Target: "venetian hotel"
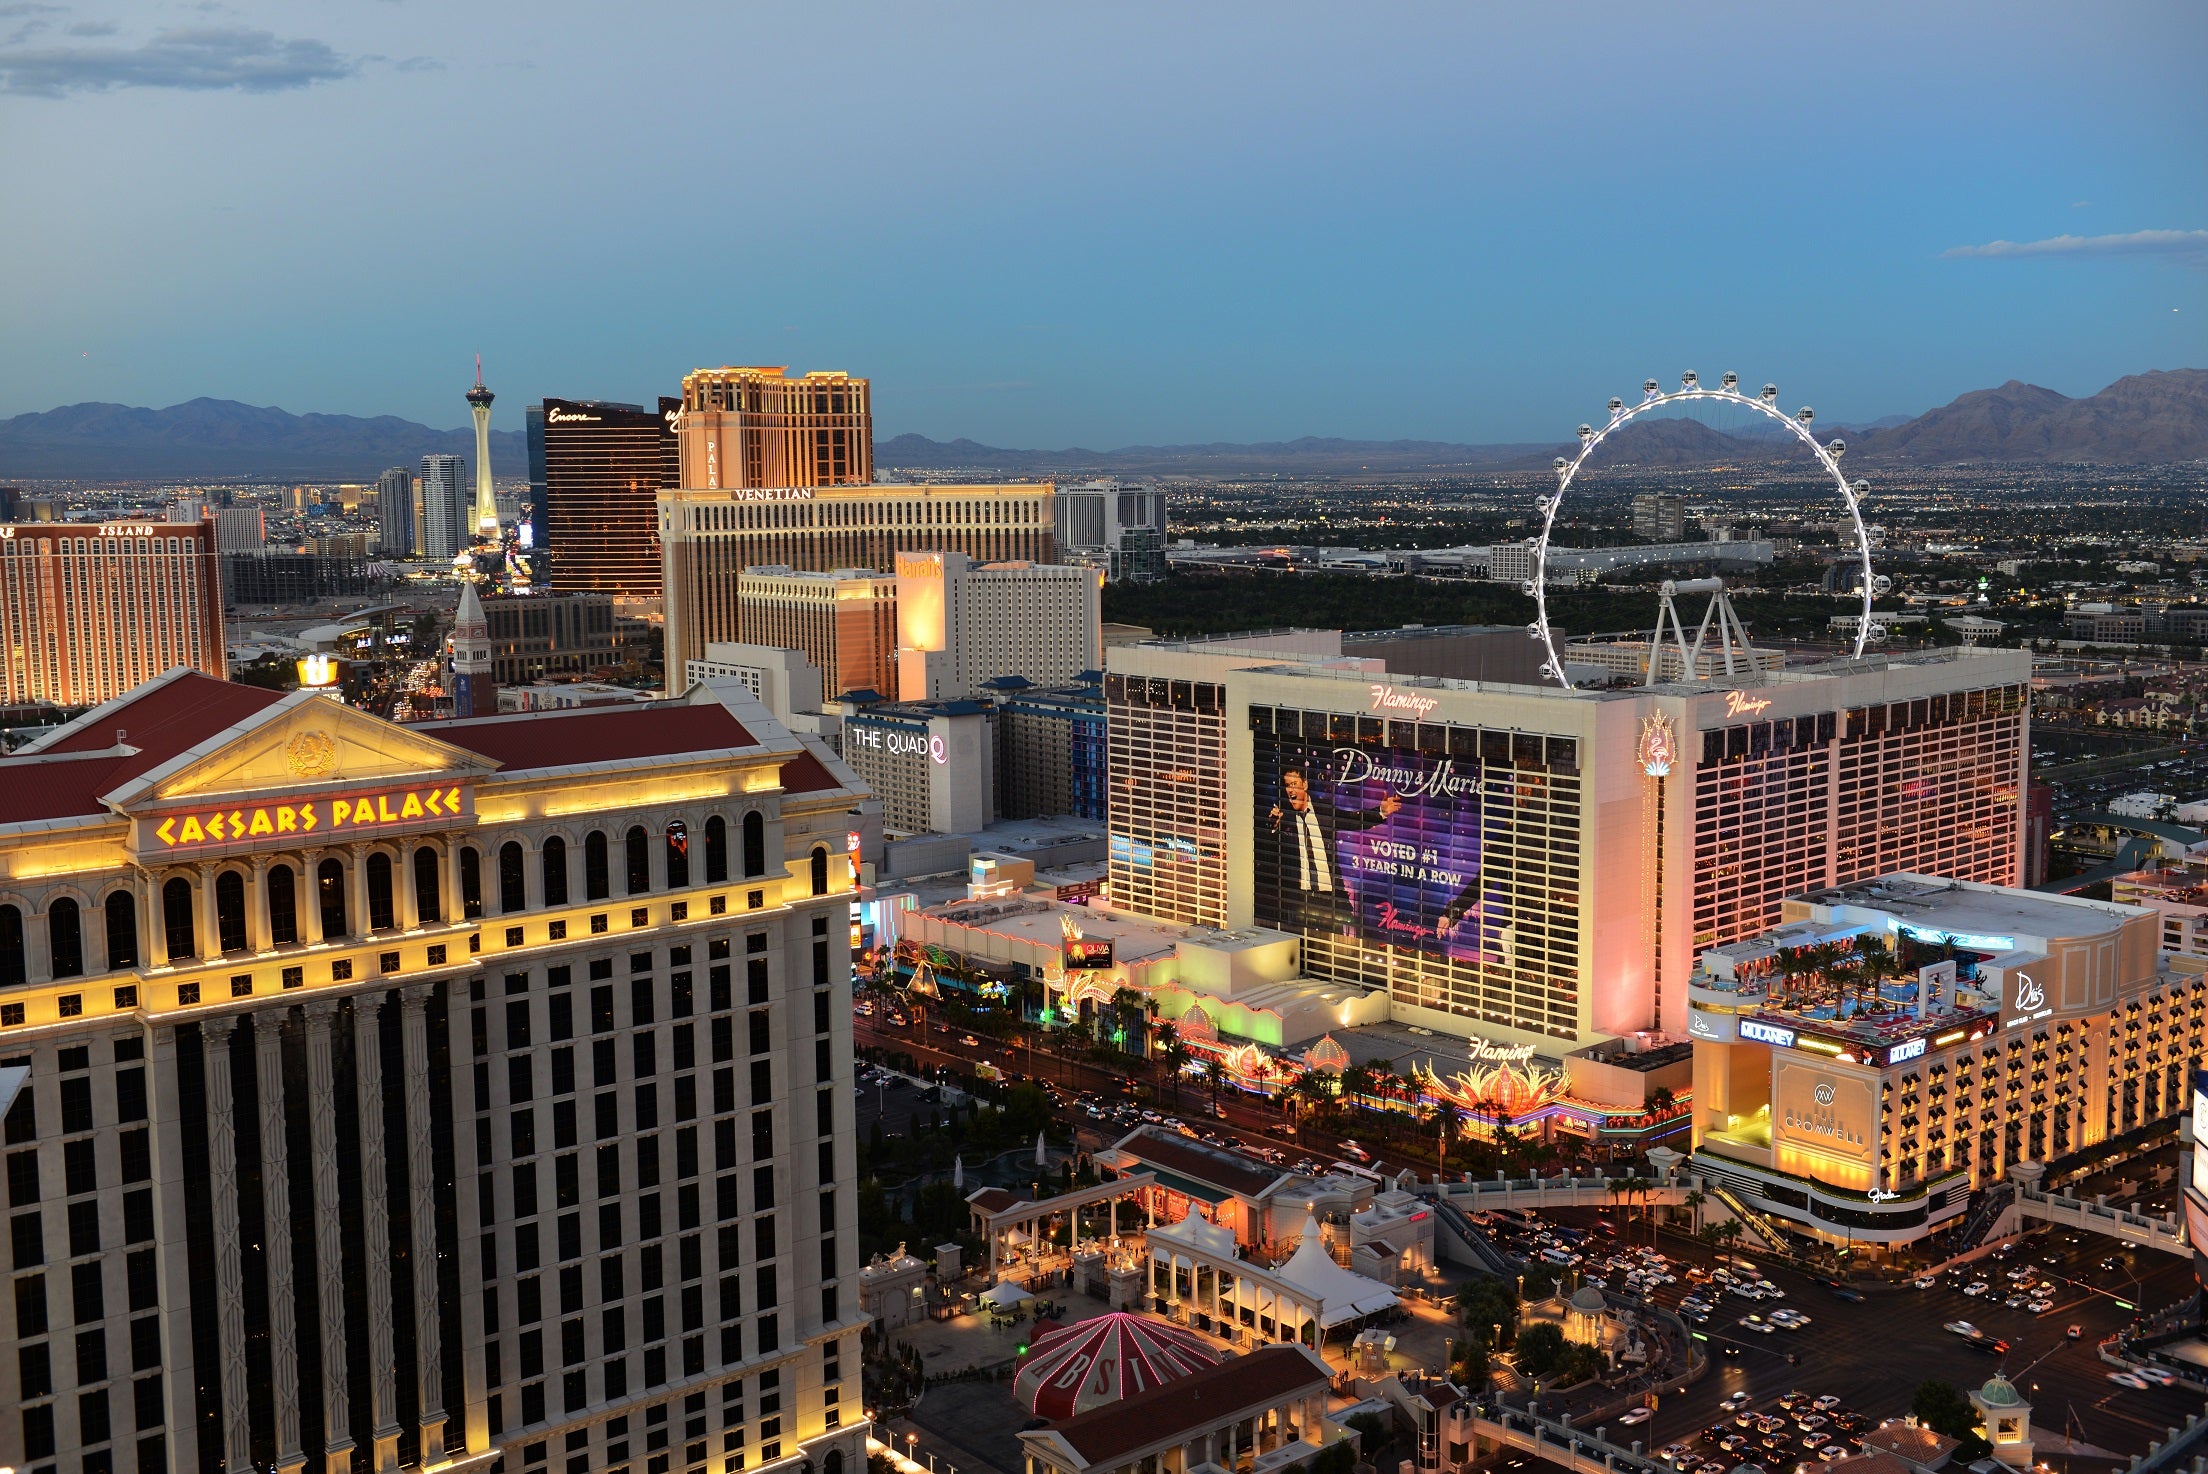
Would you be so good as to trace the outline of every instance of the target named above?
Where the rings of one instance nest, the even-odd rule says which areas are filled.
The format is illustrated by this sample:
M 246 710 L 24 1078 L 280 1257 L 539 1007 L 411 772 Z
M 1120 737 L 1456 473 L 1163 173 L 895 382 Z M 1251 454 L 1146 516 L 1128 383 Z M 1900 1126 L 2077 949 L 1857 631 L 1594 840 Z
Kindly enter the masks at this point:
M 10 1232 L 3 1317 L 16 1352 L 0 1361 L 0 1463 L 31 1471 L 485 1469 L 511 1474 L 718 1474 L 802 1466 L 815 1474 L 861 1474 L 856 1215 L 851 1116 L 847 815 L 859 796 L 833 753 L 785 730 L 738 685 L 717 682 L 654 705 L 398 727 L 306 690 L 286 696 L 177 669 L 93 710 L 0 765 L 0 1088 Z

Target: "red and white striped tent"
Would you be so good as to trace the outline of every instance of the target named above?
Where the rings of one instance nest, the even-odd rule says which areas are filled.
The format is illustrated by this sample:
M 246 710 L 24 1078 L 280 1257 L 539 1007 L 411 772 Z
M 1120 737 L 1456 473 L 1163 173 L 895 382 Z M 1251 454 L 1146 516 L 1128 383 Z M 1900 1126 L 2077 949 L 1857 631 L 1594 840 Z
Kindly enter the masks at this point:
M 1048 1332 L 1037 1339 L 1016 1370 L 1014 1396 L 1042 1418 L 1060 1421 L 1217 1364 L 1222 1354 L 1196 1333 L 1152 1317 L 1116 1312 Z

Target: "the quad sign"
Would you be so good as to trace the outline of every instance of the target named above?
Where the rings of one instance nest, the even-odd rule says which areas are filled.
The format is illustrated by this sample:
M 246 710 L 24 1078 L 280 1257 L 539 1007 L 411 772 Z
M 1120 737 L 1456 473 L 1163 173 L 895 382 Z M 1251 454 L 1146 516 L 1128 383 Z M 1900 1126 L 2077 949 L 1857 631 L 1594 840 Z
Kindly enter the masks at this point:
M 472 787 L 455 784 L 438 784 L 270 802 L 265 801 L 182 810 L 139 816 L 140 851 L 150 854 L 177 854 L 213 848 L 231 848 L 265 842 L 276 845 L 358 837 L 379 831 L 432 825 L 473 818 Z

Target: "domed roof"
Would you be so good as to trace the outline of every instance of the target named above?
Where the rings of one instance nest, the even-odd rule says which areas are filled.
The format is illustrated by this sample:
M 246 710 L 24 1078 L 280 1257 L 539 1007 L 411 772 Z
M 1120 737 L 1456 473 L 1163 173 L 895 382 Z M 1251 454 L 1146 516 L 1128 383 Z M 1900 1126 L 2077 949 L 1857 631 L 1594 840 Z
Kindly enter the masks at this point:
M 2003 1376 L 1996 1374 L 1983 1385 L 1979 1392 L 1980 1401 L 1989 1406 L 2020 1406 L 2023 1400 L 2014 1385 Z
M 1303 1061 L 1308 1068 L 1339 1073 L 1350 1065 L 1350 1055 L 1344 1047 L 1327 1034 L 1306 1049 Z
M 1216 1041 L 1217 1029 L 1207 1012 L 1199 1005 L 1192 1005 L 1175 1022 L 1179 1037 L 1190 1040 Z
M 1063 1420 L 1219 1363 L 1222 1354 L 1193 1332 L 1152 1317 L 1116 1312 L 1045 1333 L 1037 1339 L 1015 1373 L 1014 1397 L 1045 1419 Z
M 1606 1299 L 1600 1291 L 1591 1286 L 1583 1286 L 1571 1295 L 1568 1303 L 1572 1309 L 1585 1312 L 1602 1313 L 1607 1309 Z

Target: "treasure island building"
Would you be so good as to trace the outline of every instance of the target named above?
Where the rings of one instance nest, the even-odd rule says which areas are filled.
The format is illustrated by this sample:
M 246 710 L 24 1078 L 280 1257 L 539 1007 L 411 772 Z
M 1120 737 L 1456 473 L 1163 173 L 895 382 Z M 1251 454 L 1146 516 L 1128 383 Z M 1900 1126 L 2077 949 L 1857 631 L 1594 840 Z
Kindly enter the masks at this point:
M 0 703 L 43 702 L 70 709 L 104 702 L 179 664 L 219 677 L 226 671 L 222 595 L 215 522 L 206 518 L 186 524 L 140 522 L 0 524 Z
M 13 1347 L 0 1361 L 0 1462 L 25 1470 L 498 1468 L 509 1474 L 793 1469 L 860 1474 L 857 1252 L 850 1088 L 847 813 L 859 797 L 838 758 L 782 728 L 734 683 L 709 682 L 683 702 L 400 727 L 304 691 L 287 696 L 172 670 L 0 762 L 0 1081 L 28 1072 L 4 1118 L 10 1283 L 0 1307 Z

